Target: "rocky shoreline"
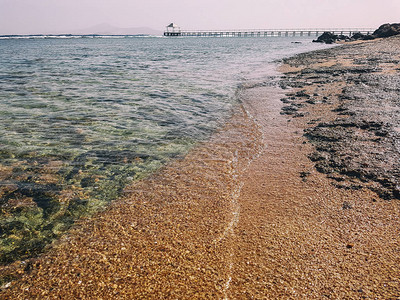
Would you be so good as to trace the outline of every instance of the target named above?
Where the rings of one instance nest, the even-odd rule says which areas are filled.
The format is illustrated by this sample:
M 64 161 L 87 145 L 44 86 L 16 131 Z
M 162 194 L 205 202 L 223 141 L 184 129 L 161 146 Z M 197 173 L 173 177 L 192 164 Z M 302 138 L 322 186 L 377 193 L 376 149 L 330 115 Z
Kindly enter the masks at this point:
M 340 35 L 336 35 L 331 32 L 325 32 L 315 40 L 313 42 L 321 43 L 332 44 L 336 42 L 341 42 L 345 41 L 346 42 L 360 40 L 373 40 L 377 38 L 385 38 L 393 36 L 400 34 L 400 23 L 395 23 L 391 24 L 387 23 L 382 25 L 376 30 L 371 34 L 362 34 L 361 32 L 357 32 L 350 36 L 346 36 L 342 34 Z
M 400 89 L 400 36 L 356 45 L 346 45 L 316 52 L 303 54 L 284 60 L 285 64 L 289 67 L 281 83 L 282 87 L 295 87 L 295 92 L 288 93 L 282 101 L 287 104 L 283 108 L 282 113 L 294 117 L 292 118 L 306 118 L 304 135 L 315 147 L 315 151 L 308 156 L 315 164 L 317 170 L 328 175 L 338 188 L 355 189 L 366 187 L 375 192 L 383 199 L 400 199 L 400 121 L 399 117 L 400 107 L 399 93 Z M 315 112 L 315 106 L 328 108 L 329 114 Z

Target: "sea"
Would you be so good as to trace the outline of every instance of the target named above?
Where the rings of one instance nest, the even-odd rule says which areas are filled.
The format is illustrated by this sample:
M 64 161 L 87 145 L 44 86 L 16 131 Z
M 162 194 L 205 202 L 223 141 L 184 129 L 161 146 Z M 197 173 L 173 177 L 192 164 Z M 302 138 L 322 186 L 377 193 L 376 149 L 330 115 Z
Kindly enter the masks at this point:
M 282 58 L 327 46 L 311 42 L 313 37 L 224 38 L 110 37 L 61 37 L 26 36 L 24 37 L 0 37 L 0 265 L 40 255 L 47 246 L 66 232 L 78 220 L 104 209 L 121 195 L 127 185 L 150 176 L 172 161 L 183 157 L 200 143 L 205 143 L 232 115 L 242 104 L 239 91 L 249 85 L 268 81 L 271 76 L 277 76 L 276 68 Z

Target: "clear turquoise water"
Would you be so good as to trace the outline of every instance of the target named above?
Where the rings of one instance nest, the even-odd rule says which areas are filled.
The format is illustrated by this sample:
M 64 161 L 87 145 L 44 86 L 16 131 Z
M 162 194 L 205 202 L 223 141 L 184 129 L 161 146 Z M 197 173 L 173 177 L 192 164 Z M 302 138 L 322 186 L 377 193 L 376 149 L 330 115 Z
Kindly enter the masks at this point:
M 205 139 L 228 118 L 238 101 L 234 94 L 239 86 L 249 80 L 265 80 L 274 66 L 273 61 L 293 54 L 323 47 L 311 43 L 310 38 L 176 38 L 14 39 L 0 40 L 0 235 L 0 263 L 6 263 L 18 259 L 37 255 L 50 242 L 68 229 L 75 220 L 99 210 L 118 196 L 129 182 L 142 178 L 159 168 L 171 159 L 183 155 L 198 142 Z

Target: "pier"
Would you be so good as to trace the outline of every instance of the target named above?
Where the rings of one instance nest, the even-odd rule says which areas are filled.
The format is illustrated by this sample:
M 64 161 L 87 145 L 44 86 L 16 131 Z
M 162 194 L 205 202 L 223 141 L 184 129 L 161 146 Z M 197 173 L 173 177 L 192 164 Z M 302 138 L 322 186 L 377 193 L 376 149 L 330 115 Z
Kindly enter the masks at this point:
M 369 28 L 348 28 L 306 29 L 263 29 L 241 30 L 182 30 L 172 22 L 164 33 L 164 36 L 187 37 L 289 37 L 318 36 L 325 32 L 330 32 L 334 34 L 351 36 L 354 34 L 359 32 L 363 34 L 372 34 L 375 29 Z

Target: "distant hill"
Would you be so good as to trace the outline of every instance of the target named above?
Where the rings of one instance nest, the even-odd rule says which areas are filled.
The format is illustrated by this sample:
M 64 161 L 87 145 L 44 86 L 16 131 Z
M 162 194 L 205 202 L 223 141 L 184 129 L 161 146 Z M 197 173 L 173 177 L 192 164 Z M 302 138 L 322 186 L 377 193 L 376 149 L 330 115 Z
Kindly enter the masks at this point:
M 99 24 L 94 26 L 70 32 L 72 34 L 87 34 L 110 35 L 136 35 L 140 34 L 151 35 L 161 35 L 164 33 L 161 31 L 152 29 L 152 28 L 145 27 L 123 28 L 116 27 L 106 23 L 102 23 L 104 24 Z

